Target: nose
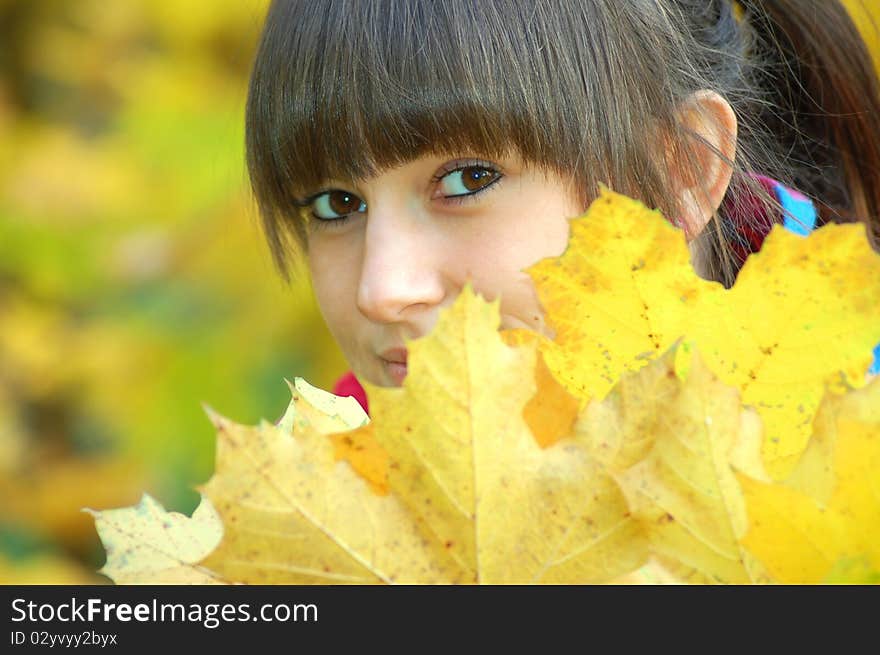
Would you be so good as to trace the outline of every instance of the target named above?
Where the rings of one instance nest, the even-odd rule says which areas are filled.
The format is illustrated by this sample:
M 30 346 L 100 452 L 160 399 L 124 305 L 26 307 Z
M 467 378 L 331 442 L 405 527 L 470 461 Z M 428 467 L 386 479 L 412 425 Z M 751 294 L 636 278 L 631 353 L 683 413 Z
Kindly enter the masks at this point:
M 364 239 L 363 258 L 357 296 L 357 308 L 371 321 L 382 323 L 411 321 L 442 302 L 445 296 L 444 279 L 440 264 L 442 260 L 442 239 L 429 221 L 414 208 L 383 206 L 375 203 L 369 206 Z

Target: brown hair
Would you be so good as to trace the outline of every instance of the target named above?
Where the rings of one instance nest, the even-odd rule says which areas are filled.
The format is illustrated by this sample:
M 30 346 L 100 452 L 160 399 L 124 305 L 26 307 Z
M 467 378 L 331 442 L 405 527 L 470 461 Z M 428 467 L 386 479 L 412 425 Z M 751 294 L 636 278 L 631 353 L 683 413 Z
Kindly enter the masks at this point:
M 748 193 L 773 202 L 747 172 L 754 171 L 777 178 L 819 201 L 823 220 L 865 220 L 877 248 L 880 234 L 880 93 L 869 55 L 845 8 L 836 0 L 747 0 L 737 7 L 729 0 L 508 0 L 478 4 L 470 0 L 418 1 L 274 0 L 269 10 L 253 69 L 246 109 L 247 159 L 251 182 L 276 264 L 286 274 L 290 251 L 305 248 L 305 229 L 293 199 L 330 178 L 358 179 L 426 153 L 476 152 L 491 158 L 513 148 L 526 161 L 572 179 L 586 207 L 601 182 L 674 216 L 676 199 L 657 148 L 662 141 L 675 156 L 696 161 L 693 137 L 675 120 L 682 101 L 703 88 L 720 93 L 732 106 L 740 123 L 729 197 Z M 702 274 L 730 285 L 740 265 L 729 247 L 730 227 L 725 203 L 700 241 L 710 267 Z

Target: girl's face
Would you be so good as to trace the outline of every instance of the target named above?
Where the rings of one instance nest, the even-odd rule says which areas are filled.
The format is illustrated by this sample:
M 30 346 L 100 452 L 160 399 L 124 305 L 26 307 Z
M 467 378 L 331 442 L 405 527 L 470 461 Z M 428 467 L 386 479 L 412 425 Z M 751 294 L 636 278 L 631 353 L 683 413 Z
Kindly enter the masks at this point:
M 405 340 L 424 336 L 434 327 L 441 309 L 451 305 L 468 280 L 488 301 L 500 296 L 501 327 L 544 330 L 542 311 L 531 281 L 523 269 L 545 257 L 562 254 L 569 238 L 568 218 L 582 213 L 573 189 L 559 176 L 530 168 L 513 155 L 494 161 L 472 156 L 454 157 L 427 155 L 361 181 L 333 180 L 307 198 L 308 261 L 317 300 L 330 330 L 358 378 L 380 386 L 399 386 L 406 374 Z

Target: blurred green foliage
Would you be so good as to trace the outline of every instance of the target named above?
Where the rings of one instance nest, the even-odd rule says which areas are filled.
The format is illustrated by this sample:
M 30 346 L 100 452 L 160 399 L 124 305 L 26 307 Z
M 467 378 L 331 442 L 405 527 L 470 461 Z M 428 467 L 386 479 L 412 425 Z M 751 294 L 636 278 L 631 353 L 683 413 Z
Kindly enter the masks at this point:
M 323 324 L 304 276 L 288 288 L 274 271 L 249 194 L 243 158 L 243 112 L 249 68 L 267 3 L 263 0 L 76 0 L 0 0 L 0 393 L 0 582 L 101 582 L 94 572 L 104 560 L 90 517 L 78 511 L 85 506 L 101 509 L 134 504 L 145 490 L 174 510 L 190 512 L 197 502 L 194 487 L 212 472 L 214 434 L 202 404 L 245 424 L 280 417 L 290 397 L 283 379 L 301 376 L 327 389 L 346 367 Z

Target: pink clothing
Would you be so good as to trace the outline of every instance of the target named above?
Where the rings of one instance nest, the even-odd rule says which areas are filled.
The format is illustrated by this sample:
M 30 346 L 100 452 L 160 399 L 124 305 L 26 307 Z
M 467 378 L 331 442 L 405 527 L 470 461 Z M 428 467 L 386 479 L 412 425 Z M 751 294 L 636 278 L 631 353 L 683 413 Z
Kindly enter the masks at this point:
M 335 395 L 340 396 L 352 396 L 357 400 L 367 414 L 369 414 L 368 402 L 365 390 L 364 389 L 351 371 L 349 371 L 336 382 L 332 390 Z

